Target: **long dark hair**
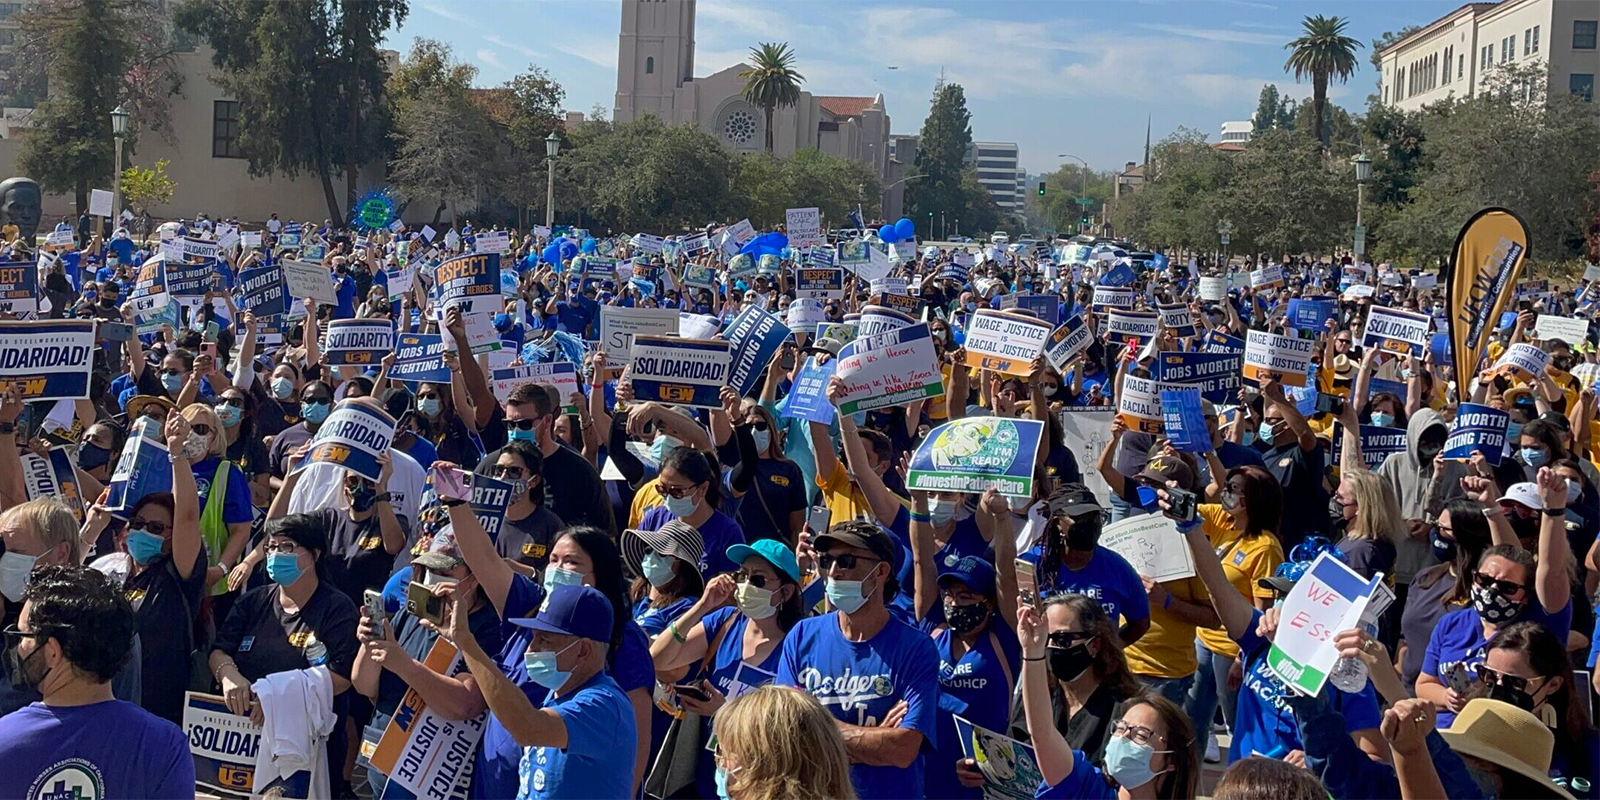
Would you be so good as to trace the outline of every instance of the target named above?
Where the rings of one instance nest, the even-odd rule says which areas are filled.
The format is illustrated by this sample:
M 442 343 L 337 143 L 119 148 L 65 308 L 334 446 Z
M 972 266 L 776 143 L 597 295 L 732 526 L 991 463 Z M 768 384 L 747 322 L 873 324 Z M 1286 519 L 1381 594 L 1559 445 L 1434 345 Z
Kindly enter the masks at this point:
M 1459 496 L 1447 502 L 1444 510 L 1449 511 L 1451 519 L 1451 529 L 1456 545 L 1456 554 L 1454 562 L 1455 583 L 1450 602 L 1466 602 L 1470 597 L 1471 577 L 1484 551 L 1493 543 L 1489 523 L 1482 513 L 1483 507 L 1476 502 Z
M 673 556 L 674 577 L 665 585 L 660 587 L 660 591 L 669 598 L 662 606 L 668 605 L 680 599 L 700 597 L 704 590 L 704 580 L 697 565 Z M 634 603 L 650 597 L 652 586 L 643 575 L 637 575 L 632 579 L 629 589 L 630 600 Z
M 1281 523 L 1283 510 L 1283 495 L 1281 485 L 1265 468 L 1254 465 L 1246 465 L 1229 470 L 1226 479 L 1240 478 L 1244 490 L 1239 497 L 1239 503 L 1248 516 L 1248 530 L 1243 532 L 1247 537 L 1263 532 L 1277 533 Z
M 552 542 L 552 547 L 564 537 L 570 537 L 590 558 L 594 566 L 594 586 L 611 604 L 613 612 L 613 623 L 608 652 L 608 666 L 614 667 L 616 657 L 626 626 L 632 622 L 620 551 L 609 534 L 590 526 L 573 526 L 561 530 Z
M 1594 757 L 1587 749 L 1591 728 L 1583 697 L 1590 687 L 1574 684 L 1574 673 L 1563 642 L 1548 628 L 1533 622 L 1518 622 L 1501 630 L 1485 645 L 1485 653 L 1494 650 L 1511 650 L 1521 653 L 1535 672 L 1546 679 L 1561 678 L 1561 686 L 1546 700 L 1561 716 L 1556 731 L 1556 748 L 1562 751 L 1571 767 L 1568 774 L 1588 774 Z M 1487 688 L 1481 683 L 1474 688 L 1474 696 L 1482 696 Z
M 1098 600 L 1079 593 L 1063 593 L 1046 600 L 1046 607 L 1060 605 L 1070 609 L 1084 631 L 1092 634 L 1100 645 L 1091 668 L 1099 681 L 1119 697 L 1133 697 L 1142 693 L 1142 687 L 1129 668 L 1116 625 Z
M 1184 800 L 1198 796 L 1196 791 L 1201 771 L 1197 762 L 1198 753 L 1194 729 L 1187 712 L 1167 698 L 1154 693 L 1141 691 L 1122 703 L 1115 714 L 1120 720 L 1129 710 L 1140 705 L 1152 707 L 1168 731 L 1166 745 L 1173 768 L 1157 777 L 1157 797 L 1161 800 Z
M 669 467 L 680 473 L 696 485 L 705 484 L 707 488 L 705 503 L 714 510 L 720 506 L 721 497 L 719 483 L 719 469 L 709 456 L 690 447 L 676 447 L 664 457 L 660 466 L 663 471 Z

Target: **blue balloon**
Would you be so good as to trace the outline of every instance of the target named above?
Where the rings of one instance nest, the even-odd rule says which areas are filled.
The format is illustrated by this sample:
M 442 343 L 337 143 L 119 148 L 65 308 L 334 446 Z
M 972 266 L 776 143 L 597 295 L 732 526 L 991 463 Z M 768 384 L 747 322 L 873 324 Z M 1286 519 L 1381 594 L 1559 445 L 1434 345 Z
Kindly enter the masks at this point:
M 584 240 L 581 246 L 581 251 L 585 254 L 592 254 L 597 252 L 597 242 L 592 237 Z
M 894 229 L 898 240 L 911 240 L 915 238 L 916 234 L 915 223 L 908 218 L 902 218 L 895 223 Z
M 892 243 L 898 240 L 897 231 L 895 227 L 890 225 L 884 225 L 879 230 L 879 239 L 885 243 Z
M 793 249 L 789 247 L 784 247 L 780 252 L 780 257 L 784 260 L 794 260 L 795 253 Z
M 561 249 L 558 244 L 550 244 L 542 252 L 541 257 L 544 262 L 559 266 L 562 260 Z
M 560 258 L 564 260 L 569 260 L 578 254 L 578 245 L 569 239 L 563 238 L 557 242 Z

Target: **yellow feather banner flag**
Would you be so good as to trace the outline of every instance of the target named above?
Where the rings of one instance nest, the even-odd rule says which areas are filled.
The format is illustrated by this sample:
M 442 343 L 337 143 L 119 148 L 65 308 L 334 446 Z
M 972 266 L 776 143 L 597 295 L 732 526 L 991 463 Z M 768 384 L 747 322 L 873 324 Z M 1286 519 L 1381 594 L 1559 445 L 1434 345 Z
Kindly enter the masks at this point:
M 1516 214 L 1504 208 L 1486 208 L 1475 214 L 1463 227 L 1456 241 L 1452 258 L 1441 281 L 1446 284 L 1448 311 L 1448 338 L 1453 359 L 1458 390 L 1464 395 L 1468 384 L 1477 373 L 1477 367 L 1489 337 L 1514 292 L 1517 281 L 1525 265 L 1529 244 L 1526 226 Z

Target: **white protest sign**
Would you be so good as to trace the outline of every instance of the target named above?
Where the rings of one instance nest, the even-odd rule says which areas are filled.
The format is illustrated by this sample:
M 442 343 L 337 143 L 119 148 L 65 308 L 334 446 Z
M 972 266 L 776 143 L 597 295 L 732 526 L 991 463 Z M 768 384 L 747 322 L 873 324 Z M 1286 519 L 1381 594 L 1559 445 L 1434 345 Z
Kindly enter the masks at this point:
M 506 253 L 510 248 L 509 231 L 486 231 L 476 235 L 474 241 L 474 251 L 481 253 Z
M 240 233 L 240 243 L 245 249 L 258 248 L 262 246 L 262 232 L 258 231 L 244 231 Z
M 944 394 L 941 372 L 927 323 L 921 323 L 875 336 L 859 337 L 840 351 L 836 374 L 845 385 L 846 391 L 839 405 L 839 413 L 850 414 L 862 411 L 903 405 Z
M 1349 299 L 1372 298 L 1375 294 L 1375 287 L 1367 284 L 1355 284 L 1350 286 L 1344 291 L 1343 297 Z
M 1536 320 L 1535 335 L 1539 340 L 1547 342 L 1554 339 L 1562 340 L 1571 346 L 1587 340 L 1589 324 L 1587 320 L 1576 318 L 1539 314 Z
M 382 468 L 379 460 L 388 450 L 394 436 L 396 421 L 384 411 L 353 400 L 343 400 L 338 403 L 319 428 L 311 443 L 311 449 L 305 463 L 318 462 L 334 463 L 369 480 L 378 481 Z
M 1189 548 L 1177 532 L 1175 520 L 1163 514 L 1143 514 L 1105 525 L 1098 544 L 1120 554 L 1140 576 L 1162 582 L 1192 577 L 1197 573 Z
M 1081 315 L 1069 318 L 1052 332 L 1046 342 L 1044 354 L 1051 367 L 1061 374 L 1065 374 L 1077 354 L 1087 348 L 1093 341 L 1093 333 Z
M 965 344 L 967 366 L 1015 375 L 1027 375 L 1031 369 L 1031 362 L 1041 354 L 1052 329 L 1050 324 L 1035 317 L 980 308 L 969 320 Z
M 794 331 L 803 332 L 815 329 L 816 324 L 826 321 L 825 309 L 819 300 L 807 298 L 793 300 L 789 306 L 785 320 L 785 325 Z
M 1550 354 L 1533 345 L 1525 343 L 1517 343 L 1509 346 L 1494 366 L 1495 371 L 1510 370 L 1523 380 L 1530 381 L 1543 376 L 1550 362 Z
M 1113 309 L 1109 311 L 1107 325 L 1108 342 L 1142 345 L 1154 339 L 1158 332 L 1160 321 L 1158 312 L 1136 312 Z
M 310 297 L 319 305 L 337 305 L 337 296 L 328 269 L 319 263 L 285 259 L 281 262 L 286 286 L 291 299 L 290 308 L 300 305 L 297 301 Z
M 665 241 L 662 237 L 651 234 L 643 233 L 638 233 L 633 236 L 631 240 L 631 244 L 636 250 L 646 253 L 658 253 L 662 251 L 664 247 Z
M 99 189 L 91 189 L 89 204 L 89 215 L 108 218 L 113 216 L 113 192 Z
M 679 313 L 676 309 L 664 308 L 630 308 L 606 305 L 601 307 L 601 328 L 600 337 L 601 347 L 607 351 L 608 366 L 619 368 L 628 365 L 632 340 L 635 335 L 650 335 L 671 336 L 679 334 Z
M 1280 624 L 1267 658 L 1267 665 L 1277 678 L 1290 688 L 1308 696 L 1314 696 L 1320 692 L 1339 656 L 1332 642 L 1336 633 L 1356 627 L 1371 598 L 1374 586 L 1383 580 L 1381 573 L 1369 582 L 1326 550 L 1312 563 L 1285 599 L 1280 614 Z
M 636 401 L 645 402 L 663 402 L 695 407 L 720 408 L 719 391 L 727 384 L 730 371 L 730 344 L 722 340 L 698 340 L 657 336 L 635 335 L 630 347 L 631 360 L 626 373 L 633 383 Z
M 1422 290 L 1436 288 L 1439 276 L 1435 273 L 1422 273 L 1412 277 L 1412 284 L 1415 289 Z
M 71 248 L 74 243 L 74 235 L 72 230 L 65 230 L 59 231 L 53 230 L 46 235 L 44 246 L 50 248 Z
M 1160 385 L 1153 380 L 1129 374 L 1124 376 L 1122 390 L 1118 399 L 1118 415 L 1130 431 L 1155 434 L 1161 433 L 1163 429 L 1163 418 L 1159 391 Z
M 1225 297 L 1228 289 L 1226 277 L 1200 277 L 1198 284 L 1199 295 L 1203 300 L 1212 301 L 1222 301 Z
M 345 319 L 329 321 L 321 351 L 331 366 L 371 366 L 379 364 L 386 355 L 394 350 L 394 332 L 391 321 L 384 319 Z
M 687 339 L 710 339 L 717 335 L 721 328 L 721 322 L 716 316 L 693 314 L 686 312 L 679 312 L 678 334 Z
M 1112 308 L 1133 309 L 1138 292 L 1132 288 L 1096 286 L 1093 292 L 1091 304 L 1095 311 L 1104 311 Z
M 1362 340 L 1362 347 L 1375 347 L 1391 353 L 1408 353 L 1419 358 L 1425 351 L 1431 339 L 1432 318 L 1428 314 L 1373 305 L 1369 310 Z
M 1117 415 L 1117 410 L 1108 406 L 1065 407 L 1059 415 L 1062 428 L 1062 444 L 1074 453 L 1083 454 L 1085 458 L 1101 453 L 1109 440 L 1113 421 Z M 1098 497 L 1110 497 L 1111 493 L 1109 486 L 1096 468 L 1082 471 L 1083 483 Z
M 1590 264 L 1586 266 L 1583 278 L 1584 281 L 1600 281 L 1600 265 Z
M 786 210 L 786 234 L 790 247 L 797 250 L 815 245 L 826 244 L 826 239 L 821 230 L 820 213 L 818 208 L 792 208 Z
M 389 785 L 382 796 L 403 796 L 449 800 L 464 797 L 471 782 L 475 753 L 485 726 L 486 711 L 466 720 L 455 720 L 430 707 L 414 688 L 408 688 L 370 757 L 372 766 L 387 776 Z M 442 638 L 435 641 L 422 663 L 425 669 L 442 676 L 458 676 L 467 669 L 454 645 Z
M 490 373 L 490 384 L 496 398 L 503 403 L 517 386 L 530 383 L 555 386 L 563 406 L 571 408 L 570 400 L 574 393 L 581 393 L 576 365 L 563 361 L 558 362 L 512 366 L 492 369 Z
M 1259 382 L 1261 378 L 1276 375 L 1281 379 L 1282 385 L 1289 387 L 1302 387 L 1306 385 L 1314 342 L 1257 330 L 1249 330 L 1247 334 L 1243 372 L 1246 380 Z
M 1284 285 L 1284 274 L 1282 266 L 1276 265 L 1271 265 L 1250 271 L 1250 284 L 1252 289 L 1262 289 L 1280 286 Z

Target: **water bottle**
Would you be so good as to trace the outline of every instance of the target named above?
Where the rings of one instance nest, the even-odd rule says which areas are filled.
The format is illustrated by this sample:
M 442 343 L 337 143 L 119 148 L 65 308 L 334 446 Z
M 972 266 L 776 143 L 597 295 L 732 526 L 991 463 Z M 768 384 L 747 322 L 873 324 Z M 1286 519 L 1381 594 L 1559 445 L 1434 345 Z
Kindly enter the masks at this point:
M 1368 680 L 1368 670 L 1364 661 L 1356 657 L 1340 657 L 1329 674 L 1329 680 L 1336 688 L 1347 693 L 1356 693 L 1364 688 Z M 1375 626 L 1364 619 L 1358 624 L 1358 628 L 1371 635 L 1375 635 Z
M 328 656 L 328 651 L 325 645 L 319 640 L 313 639 L 306 647 L 303 654 L 309 665 L 313 667 L 326 664 Z

